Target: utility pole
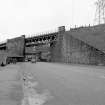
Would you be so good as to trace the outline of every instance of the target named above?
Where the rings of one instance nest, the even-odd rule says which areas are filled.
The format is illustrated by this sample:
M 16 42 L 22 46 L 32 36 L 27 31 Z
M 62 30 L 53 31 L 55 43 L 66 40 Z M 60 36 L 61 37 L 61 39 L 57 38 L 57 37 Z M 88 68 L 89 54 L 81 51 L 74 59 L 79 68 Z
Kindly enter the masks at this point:
M 102 13 L 103 17 L 103 23 L 105 23 L 105 0 L 102 0 L 102 9 L 103 15 Z
M 98 0 L 95 2 L 96 8 L 95 21 L 96 23 L 101 24 L 105 23 L 105 0 Z

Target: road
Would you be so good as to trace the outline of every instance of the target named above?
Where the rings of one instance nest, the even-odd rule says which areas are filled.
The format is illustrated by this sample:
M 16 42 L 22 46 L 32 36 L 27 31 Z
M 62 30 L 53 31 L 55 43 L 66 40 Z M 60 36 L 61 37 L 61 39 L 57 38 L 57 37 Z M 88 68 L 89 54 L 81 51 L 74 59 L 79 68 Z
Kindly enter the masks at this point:
M 1 69 L 0 74 L 0 85 L 3 86 L 2 83 L 6 82 L 3 88 L 2 86 L 1 88 L 0 86 L 0 91 L 2 94 L 0 93 L 0 105 L 20 105 L 20 104 L 23 99 L 23 91 L 22 86 L 23 82 L 21 82 L 22 74 L 29 74 L 33 75 L 34 79 L 35 87 L 35 93 L 38 97 L 40 94 L 40 98 L 45 99 L 44 105 L 105 105 L 105 67 L 100 66 L 74 65 L 59 64 L 51 63 L 45 63 L 39 62 L 35 64 L 30 62 L 28 63 L 23 63 L 15 65 L 10 65 Z M 6 76 L 6 80 L 4 79 L 3 72 L 7 72 L 4 75 L 8 74 L 10 76 L 7 78 Z M 11 88 L 12 86 L 12 89 L 10 88 L 6 86 L 9 79 L 9 83 Z M 6 93 L 9 101 L 2 101 L 7 99 L 4 93 Z M 8 90 L 8 92 L 3 92 L 5 91 L 3 90 Z M 41 96 L 45 97 L 47 98 L 42 98 Z M 37 105 L 42 105 L 40 104 L 34 104 Z M 8 104 L 6 104 L 10 102 L 12 103 Z M 5 89 L 4 88 L 4 87 L 7 87 Z M 13 82 L 14 80 L 15 82 L 15 83 Z M 11 82 L 12 79 L 12 84 Z M 8 72 L 9 70 L 9 74 Z
M 21 65 L 22 70 L 23 70 L 26 72 L 31 72 L 35 77 L 39 84 L 38 87 L 37 91 L 41 92 L 39 91 L 47 90 L 49 91 L 52 98 L 47 101 L 45 105 L 105 105 L 105 67 L 103 67 L 99 66 L 99 67 L 94 66 L 90 66 L 72 65 L 60 64 L 42 63 L 33 64 L 31 63 L 25 63 Z
M 20 67 L 17 65 L 11 65 L 4 67 L 0 67 L 0 105 L 21 105 L 21 101 L 23 98 L 23 91 L 21 79 L 21 76 L 18 71 L 19 71 Z

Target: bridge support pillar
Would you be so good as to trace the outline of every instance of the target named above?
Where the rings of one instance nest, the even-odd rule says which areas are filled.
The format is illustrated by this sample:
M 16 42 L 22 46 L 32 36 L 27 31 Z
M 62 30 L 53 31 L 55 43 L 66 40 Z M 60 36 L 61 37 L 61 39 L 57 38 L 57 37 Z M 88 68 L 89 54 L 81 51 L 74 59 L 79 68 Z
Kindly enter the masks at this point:
M 63 58 L 62 49 L 62 43 L 63 45 L 62 41 L 63 43 L 63 38 L 65 31 L 65 26 L 60 26 L 62 27 L 58 27 L 58 34 L 57 41 L 52 43 L 51 46 L 51 62 L 63 62 Z

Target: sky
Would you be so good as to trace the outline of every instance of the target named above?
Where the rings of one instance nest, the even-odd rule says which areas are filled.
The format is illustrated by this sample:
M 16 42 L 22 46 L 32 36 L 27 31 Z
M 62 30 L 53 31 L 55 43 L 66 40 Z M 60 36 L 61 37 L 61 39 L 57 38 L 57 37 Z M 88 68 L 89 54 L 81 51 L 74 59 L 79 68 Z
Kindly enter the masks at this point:
M 95 12 L 95 1 L 97 0 L 0 0 L 0 42 L 11 38 L 23 35 L 30 36 L 38 33 L 45 32 L 49 32 L 57 30 L 58 27 L 61 26 L 65 26 L 69 29 L 70 27 L 74 27 L 75 25 L 80 26 L 82 25 L 83 26 L 91 24 L 92 25 L 94 24 Z

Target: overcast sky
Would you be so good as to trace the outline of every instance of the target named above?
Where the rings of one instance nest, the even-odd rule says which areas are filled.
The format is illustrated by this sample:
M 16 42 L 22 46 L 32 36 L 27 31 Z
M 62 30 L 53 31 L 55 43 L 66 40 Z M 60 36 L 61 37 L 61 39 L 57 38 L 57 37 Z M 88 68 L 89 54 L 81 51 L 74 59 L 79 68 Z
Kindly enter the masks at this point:
M 74 25 L 78 25 L 78 26 L 91 24 L 92 25 L 94 24 L 95 8 L 94 2 L 97 0 L 0 0 L 0 41 L 17 36 L 23 35 L 24 34 L 29 35 L 34 34 L 40 32 L 52 31 L 56 29 L 57 29 L 57 27 L 64 25 L 69 27 L 73 27 Z

